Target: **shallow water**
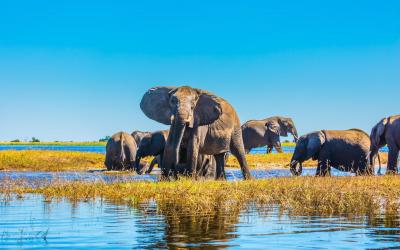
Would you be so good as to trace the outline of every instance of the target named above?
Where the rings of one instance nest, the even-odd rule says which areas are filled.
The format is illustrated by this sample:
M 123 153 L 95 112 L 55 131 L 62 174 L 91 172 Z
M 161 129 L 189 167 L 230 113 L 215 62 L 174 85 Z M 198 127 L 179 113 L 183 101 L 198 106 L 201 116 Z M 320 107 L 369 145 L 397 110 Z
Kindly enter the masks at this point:
M 90 152 L 106 154 L 105 153 L 105 146 L 76 146 L 48 145 L 0 145 L 0 151 L 3 150 L 45 150 L 68 151 Z M 259 147 L 261 148 L 256 148 L 250 151 L 250 154 L 261 154 L 266 153 L 266 148 L 264 147 Z M 282 151 L 287 152 L 294 152 L 294 147 L 292 146 L 286 146 L 281 148 L 284 150 Z M 388 152 L 388 150 L 386 146 L 379 151 L 384 152 Z M 275 148 L 272 152 L 276 152 Z
M 72 204 L 65 200 L 49 202 L 45 202 L 41 195 L 27 195 L 22 199 L 15 199 L 9 202 L 0 202 L 0 222 L 1 228 L 0 249 L 17 248 L 23 249 L 28 248 L 44 249 L 49 248 L 69 248 L 73 249 L 108 248 L 152 249 L 163 248 L 200 248 L 217 249 L 226 248 L 241 249 L 262 248 L 266 249 L 278 247 L 282 249 L 299 248 L 307 249 L 314 248 L 361 249 L 367 248 L 371 249 L 395 247 L 400 247 L 400 241 L 399 230 L 400 220 L 399 216 L 382 215 L 371 218 L 365 217 L 357 217 L 350 220 L 339 216 L 328 217 L 312 216 L 292 216 L 280 213 L 278 207 L 268 208 L 251 208 L 238 214 L 199 215 L 195 217 L 183 214 L 175 213 L 173 217 L 157 211 L 156 204 L 135 208 L 122 205 L 116 205 L 110 202 L 102 200 L 87 202 L 80 202 Z

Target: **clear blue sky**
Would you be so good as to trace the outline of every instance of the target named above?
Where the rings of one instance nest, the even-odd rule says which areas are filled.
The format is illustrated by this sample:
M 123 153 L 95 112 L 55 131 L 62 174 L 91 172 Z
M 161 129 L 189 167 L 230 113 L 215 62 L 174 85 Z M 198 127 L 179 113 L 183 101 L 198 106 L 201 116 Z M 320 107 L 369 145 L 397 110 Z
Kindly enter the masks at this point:
M 166 127 L 146 118 L 138 107 L 141 97 L 148 88 L 158 85 L 189 85 L 209 90 L 227 99 L 236 109 L 242 121 L 277 115 L 293 116 L 300 134 L 320 129 L 342 129 L 358 127 L 368 131 L 378 120 L 387 115 L 400 113 L 400 1 L 158 1 L 30 1 L 6 0 L 0 2 L 0 140 L 25 139 L 35 136 L 42 140 L 95 140 L 120 130 L 154 130 Z

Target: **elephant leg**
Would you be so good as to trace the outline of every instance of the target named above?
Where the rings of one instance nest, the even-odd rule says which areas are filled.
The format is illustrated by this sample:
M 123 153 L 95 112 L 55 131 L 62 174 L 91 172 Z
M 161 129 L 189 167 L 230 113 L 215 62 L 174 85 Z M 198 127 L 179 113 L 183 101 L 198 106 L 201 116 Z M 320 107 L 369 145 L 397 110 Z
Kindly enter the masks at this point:
M 388 160 L 387 169 L 386 173 L 389 174 L 398 174 L 398 170 L 397 166 L 398 162 L 399 150 L 397 147 L 390 147 L 389 149 Z
M 240 128 L 239 127 L 239 132 L 236 131 L 236 132 L 232 137 L 231 145 L 230 146 L 231 152 L 237 159 L 240 165 L 244 179 L 251 179 L 251 175 L 248 166 L 245 156 L 244 147 Z
M 278 142 L 275 142 L 273 146 L 274 146 L 278 153 L 283 153 L 283 150 L 282 150 L 280 141 L 276 141 Z
M 225 154 L 227 153 L 219 153 L 221 154 L 214 155 L 216 162 L 216 179 L 219 180 L 225 180 L 226 178 L 225 171 L 224 167 L 226 162 L 225 159 Z
M 111 171 L 113 168 L 113 163 L 111 157 L 107 154 L 106 153 L 105 164 L 105 165 L 108 171 Z
M 268 154 L 272 152 L 273 146 L 268 145 L 266 150 L 266 154 Z
M 191 140 L 189 140 L 187 152 L 187 165 L 189 173 L 190 174 L 195 178 L 197 177 L 197 166 L 199 154 L 199 144 L 200 146 L 199 139 L 199 132 L 198 128 L 194 128 L 192 133 Z
M 149 167 L 148 168 L 145 173 L 148 174 L 150 174 L 152 171 L 155 165 L 159 163 L 160 162 L 158 158 L 160 157 L 158 156 L 156 156 L 151 162 Z
M 329 175 L 330 177 L 330 168 L 328 159 L 323 159 L 318 161 L 318 164 L 316 172 L 316 176 L 324 176 Z

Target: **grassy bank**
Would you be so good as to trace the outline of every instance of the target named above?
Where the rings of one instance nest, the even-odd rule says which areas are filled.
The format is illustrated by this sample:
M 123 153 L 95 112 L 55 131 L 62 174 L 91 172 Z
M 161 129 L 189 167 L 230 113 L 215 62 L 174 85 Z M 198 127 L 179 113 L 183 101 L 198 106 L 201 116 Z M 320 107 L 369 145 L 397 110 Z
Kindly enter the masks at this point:
M 27 171 L 82 171 L 92 169 L 103 169 L 104 155 L 96 153 L 77 152 L 65 151 L 46 151 L 24 150 L 20 151 L 8 150 L 6 151 L 0 151 L 0 170 Z
M 106 144 L 106 142 L 98 142 L 94 141 L 96 142 L 0 142 L 0 145 L 12 145 L 31 146 L 37 145 L 44 146 L 105 146 Z
M 104 154 L 95 153 L 66 151 L 47 151 L 23 150 L 19 151 L 11 150 L 6 150 L 4 151 L 0 151 L 0 170 L 29 171 L 83 171 L 93 169 L 104 169 Z M 256 169 L 288 168 L 288 165 L 292 156 L 292 153 L 284 153 L 278 154 L 275 153 L 271 154 L 250 154 L 246 156 L 247 161 L 250 168 Z M 239 168 L 239 164 L 236 158 L 232 156 L 230 156 L 227 162 L 227 167 Z M 303 166 L 308 167 L 317 165 L 317 162 L 312 160 L 304 162 Z M 381 152 L 382 164 L 386 164 L 387 160 L 387 154 Z M 152 158 L 145 158 L 144 162 L 150 162 Z
M 10 197 L 11 192 L 22 195 L 26 193 L 36 193 L 44 195 L 47 200 L 51 200 L 55 198 L 66 198 L 72 201 L 90 200 L 97 198 L 103 198 L 114 202 L 138 206 L 152 201 L 156 201 L 160 210 L 164 209 L 163 213 L 213 213 L 216 209 L 230 211 L 240 211 L 250 204 L 262 206 L 280 205 L 281 209 L 296 214 L 308 215 L 317 214 L 371 214 L 380 212 L 397 213 L 400 207 L 400 178 L 391 176 L 381 177 L 329 177 L 325 178 L 307 177 L 279 178 L 259 180 L 231 182 L 219 181 L 197 181 L 185 180 L 174 182 L 153 183 L 149 182 L 136 182 L 108 184 L 101 182 L 94 183 L 82 182 L 61 182 L 42 187 L 33 188 L 9 181 L 2 181 L 0 187 L 3 197 Z

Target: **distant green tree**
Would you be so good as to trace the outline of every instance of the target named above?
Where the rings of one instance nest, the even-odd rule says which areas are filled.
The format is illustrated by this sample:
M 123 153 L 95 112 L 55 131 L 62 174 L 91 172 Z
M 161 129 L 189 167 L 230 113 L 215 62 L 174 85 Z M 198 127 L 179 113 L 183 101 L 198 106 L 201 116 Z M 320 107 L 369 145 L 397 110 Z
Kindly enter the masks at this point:
M 287 140 L 282 141 L 285 143 L 290 143 L 290 141 L 286 139 Z
M 41 141 L 37 138 L 33 137 L 32 138 L 30 142 L 39 142 Z
M 104 136 L 106 137 L 99 139 L 99 142 L 106 142 L 112 137 L 108 136 Z
M 16 140 L 12 140 L 11 142 L 20 142 L 20 140 L 18 139 L 14 139 Z

